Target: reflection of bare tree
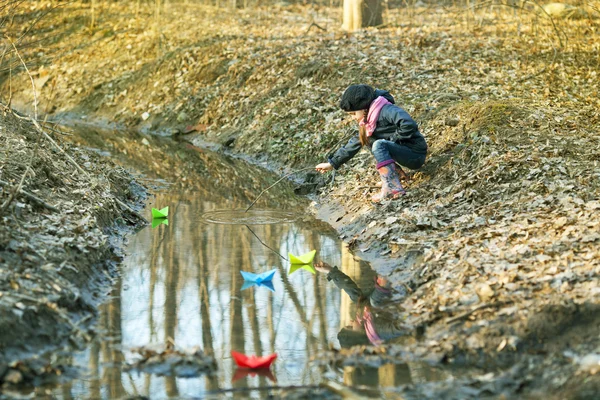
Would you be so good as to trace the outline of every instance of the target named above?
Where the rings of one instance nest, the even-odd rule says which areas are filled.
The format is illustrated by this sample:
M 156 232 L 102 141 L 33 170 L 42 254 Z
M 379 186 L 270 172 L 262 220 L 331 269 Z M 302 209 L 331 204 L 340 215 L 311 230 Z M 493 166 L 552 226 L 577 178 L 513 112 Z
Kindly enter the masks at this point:
M 327 347 L 327 337 L 326 335 L 327 331 L 325 315 L 326 310 L 325 310 L 322 293 L 322 286 L 320 282 L 321 277 L 317 273 L 313 282 L 313 290 L 315 302 L 315 307 L 319 320 L 319 325 L 318 329 L 320 342 L 322 346 Z M 317 254 L 321 254 L 321 247 L 320 236 L 315 232 L 311 232 L 308 237 L 309 247 L 317 250 Z
M 308 320 L 305 310 L 299 299 L 298 295 L 295 288 L 289 280 L 287 272 L 283 266 L 279 265 L 278 267 L 285 290 L 289 296 L 299 316 L 300 321 L 306 330 L 307 334 L 307 342 L 314 344 L 316 340 L 314 335 L 311 330 L 311 324 Z
M 261 330 L 259 325 L 258 314 L 254 290 L 246 290 L 244 294 L 245 302 L 247 305 L 248 317 L 252 331 L 254 355 L 262 356 L 263 353 L 261 339 Z M 249 237 L 246 235 L 242 237 L 243 248 L 244 248 L 242 265 L 245 265 L 254 272 L 258 273 L 263 271 L 259 264 L 258 269 L 254 268 L 250 268 L 252 265 L 251 255 L 252 251 Z M 266 386 L 266 378 L 259 374 L 259 386 Z
M 245 354 L 244 320 L 243 322 L 241 287 L 244 282 L 240 273 L 242 263 L 236 262 L 230 265 L 231 271 L 230 304 L 230 332 L 231 350 Z M 232 260 L 238 260 L 242 258 L 242 253 L 244 250 L 242 246 L 234 246 L 232 250 L 235 255 Z M 248 384 L 246 377 L 233 383 L 234 387 L 246 387 Z M 233 233 L 231 236 L 231 243 L 235 243 Z
M 206 354 L 214 355 L 210 307 L 209 294 L 209 283 L 208 279 L 209 273 L 209 264 L 207 240 L 204 238 L 196 238 L 195 242 L 199 248 L 198 279 L 198 285 L 200 304 L 200 311 L 203 349 Z M 205 376 L 207 390 L 216 390 L 218 387 L 218 382 L 216 376 L 211 374 Z
M 121 298 L 122 280 L 120 276 L 116 281 L 112 291 L 117 295 L 111 296 L 110 301 L 102 307 L 103 323 L 104 328 L 105 326 L 107 337 L 111 339 L 103 341 L 101 345 L 103 356 L 103 363 L 109 366 L 105 368 L 104 375 L 104 380 L 108 390 L 110 398 L 120 398 L 126 395 L 121 378 L 121 364 L 123 357 L 120 348 L 122 337 L 121 314 Z
M 346 366 L 344 369 L 344 373 L 343 380 L 345 385 L 352 386 L 369 386 L 376 387 L 379 385 L 379 381 L 378 368 L 373 367 L 361 366 L 354 367 L 350 366 Z
M 161 229 L 152 236 L 152 244 L 151 249 L 152 249 L 149 268 L 150 270 L 149 303 L 148 321 L 150 332 L 150 342 L 156 341 L 156 332 L 153 317 L 154 301 L 154 297 L 157 280 L 158 270 L 158 259 L 161 252 L 158 250 L 162 249 L 165 236 L 165 229 Z
M 253 290 L 245 290 L 244 296 L 247 305 L 248 317 L 253 336 L 253 343 L 254 353 L 259 356 L 262 355 L 262 349 L 257 311 L 254 292 Z M 252 262 L 250 258 L 251 250 L 248 238 L 247 236 L 242 236 L 243 252 L 243 260 L 242 265 L 251 266 Z M 257 273 L 261 271 L 253 271 Z
M 326 322 L 325 309 L 321 291 L 323 286 L 320 283 L 321 276 L 317 275 L 314 280 L 314 288 L 315 306 L 318 311 L 319 323 L 319 333 L 320 341 L 325 349 L 327 346 L 327 329 Z
M 98 340 L 94 340 L 90 348 L 90 356 L 88 365 L 91 376 L 90 387 L 90 394 L 91 398 L 100 398 L 100 365 L 99 360 L 100 346 Z
M 275 340 L 276 336 L 274 327 L 273 314 L 273 306 L 274 298 L 273 293 L 270 292 L 268 296 L 267 311 L 267 322 L 270 336 L 269 338 L 270 352 L 273 353 L 275 352 Z
M 170 338 L 174 341 L 178 318 L 178 313 L 177 300 L 179 280 L 179 258 L 175 251 L 176 247 L 175 226 L 172 226 L 171 229 L 165 230 L 164 250 L 163 254 L 167 254 L 167 258 L 165 263 L 166 267 L 165 300 L 164 310 L 165 332 L 164 338 L 167 342 Z M 178 395 L 176 380 L 174 376 L 165 377 L 166 392 L 168 396 L 173 397 Z M 173 214 L 177 214 L 178 206 L 176 206 Z
M 268 297 L 267 310 L 267 322 L 270 336 L 269 340 L 270 350 L 271 354 L 275 352 L 275 343 L 276 337 L 274 321 L 273 308 L 274 298 L 273 293 L 269 293 Z M 272 266 L 281 266 L 281 258 L 272 252 L 267 252 L 266 259 L 267 265 Z M 274 236 L 273 233 L 274 225 L 266 225 L 264 228 L 264 234 L 265 240 L 268 240 Z
M 379 375 L 379 384 L 383 387 L 398 387 L 396 386 L 412 384 L 411 371 L 408 364 L 385 364 L 379 368 L 378 377 Z
M 301 302 L 295 287 L 290 282 L 286 268 L 288 266 L 282 264 L 282 257 L 272 252 L 267 252 L 267 260 L 270 265 L 275 265 L 279 272 L 285 291 L 289 296 L 299 316 L 299 319 L 306 331 L 307 339 L 306 345 L 309 352 L 311 348 L 314 350 L 314 346 L 317 341 L 311 329 L 312 323 L 308 320 L 305 309 Z M 284 226 L 287 230 L 287 226 L 275 225 L 266 225 L 264 231 L 264 242 L 271 243 L 285 239 L 286 235 L 290 233 L 289 231 L 283 232 Z M 273 332 L 273 315 L 272 304 L 268 304 L 271 308 L 269 325 Z M 271 337 L 271 348 L 274 348 L 275 339 L 276 339 L 274 332 Z M 294 233 L 293 238 L 298 237 Z M 277 247 L 281 248 L 281 242 Z
M 72 382 L 70 381 L 63 384 L 61 389 L 62 391 L 62 395 L 64 400 L 69 400 L 74 399 L 74 398 L 71 392 L 72 388 Z

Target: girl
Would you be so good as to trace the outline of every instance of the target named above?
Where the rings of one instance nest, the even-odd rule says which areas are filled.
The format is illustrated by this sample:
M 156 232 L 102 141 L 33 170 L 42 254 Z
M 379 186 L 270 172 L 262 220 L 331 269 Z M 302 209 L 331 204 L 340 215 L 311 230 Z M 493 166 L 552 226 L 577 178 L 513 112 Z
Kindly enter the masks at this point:
M 400 321 L 391 314 L 379 308 L 391 302 L 392 292 L 387 281 L 379 276 L 375 277 L 374 287 L 369 290 L 363 290 L 348 276 L 336 267 L 332 267 L 326 263 L 321 261 L 314 264 L 316 270 L 327 275 L 327 280 L 332 282 L 339 288 L 347 293 L 352 301 L 358 305 L 355 318 L 351 321 L 351 325 L 342 328 L 338 334 L 338 339 L 342 348 L 363 344 L 370 344 L 377 346 L 389 340 L 406 335 L 410 331 Z
M 349 86 L 344 93 L 339 104 L 341 109 L 350 114 L 359 124 L 359 132 L 357 136 L 352 137 L 346 145 L 339 149 L 330 157 L 326 163 L 320 163 L 315 167 L 317 171 L 323 173 L 332 169 L 337 169 L 359 152 L 362 146 L 368 146 L 376 160 L 376 165 L 382 181 L 382 188 L 380 193 L 371 197 L 374 203 L 388 198 L 395 199 L 405 194 L 394 162 L 411 169 L 418 169 L 424 164 L 427 150 L 427 145 L 415 122 L 406 111 L 394 104 L 394 99 L 387 90 L 375 90 L 370 86 L 362 84 Z

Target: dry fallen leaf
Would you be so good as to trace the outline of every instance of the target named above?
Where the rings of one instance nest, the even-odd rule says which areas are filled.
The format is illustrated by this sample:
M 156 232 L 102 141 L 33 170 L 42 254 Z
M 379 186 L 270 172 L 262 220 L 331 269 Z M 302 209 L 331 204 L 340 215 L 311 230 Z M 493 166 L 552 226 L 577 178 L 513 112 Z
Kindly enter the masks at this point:
M 486 302 L 494 296 L 494 292 L 492 288 L 486 283 L 481 284 L 477 285 L 476 290 L 477 295 L 482 302 Z

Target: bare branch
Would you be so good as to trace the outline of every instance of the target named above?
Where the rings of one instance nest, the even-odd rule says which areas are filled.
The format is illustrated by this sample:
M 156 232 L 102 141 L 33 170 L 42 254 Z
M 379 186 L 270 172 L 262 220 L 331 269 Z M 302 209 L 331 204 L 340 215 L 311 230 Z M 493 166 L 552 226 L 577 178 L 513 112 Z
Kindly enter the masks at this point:
M 22 58 L 20 54 L 12 40 L 7 36 L 5 35 L 6 41 L 7 39 L 12 46 L 16 54 L 20 60 L 28 75 L 31 81 L 34 98 L 34 120 L 37 120 L 38 116 L 37 103 L 37 92 L 35 87 L 35 83 L 31 74 L 25 62 Z

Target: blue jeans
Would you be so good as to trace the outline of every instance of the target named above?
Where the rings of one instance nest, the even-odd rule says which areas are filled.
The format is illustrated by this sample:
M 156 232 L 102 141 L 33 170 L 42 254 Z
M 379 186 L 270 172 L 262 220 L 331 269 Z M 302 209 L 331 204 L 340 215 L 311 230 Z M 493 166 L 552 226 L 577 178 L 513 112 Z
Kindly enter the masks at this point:
M 414 152 L 413 150 L 406 146 L 389 140 L 381 139 L 374 141 L 371 150 L 377 162 L 377 168 L 396 162 L 402 166 L 415 170 L 420 168 L 425 163 L 426 154 Z

